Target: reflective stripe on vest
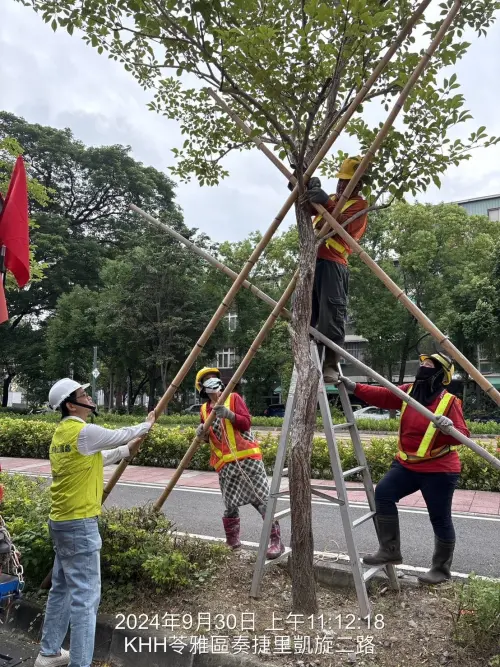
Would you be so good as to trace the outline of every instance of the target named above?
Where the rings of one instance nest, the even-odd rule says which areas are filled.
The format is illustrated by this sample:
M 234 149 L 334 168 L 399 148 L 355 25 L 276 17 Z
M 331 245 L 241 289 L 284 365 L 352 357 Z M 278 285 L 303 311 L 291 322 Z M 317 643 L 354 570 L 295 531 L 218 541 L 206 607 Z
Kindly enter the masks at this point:
M 247 458 L 257 455 L 261 455 L 261 450 L 259 446 L 251 446 L 257 441 L 251 442 L 244 439 L 239 431 L 235 430 L 233 424 L 227 419 L 222 420 L 224 430 L 227 437 L 227 447 L 224 447 L 224 442 L 220 441 L 211 426 L 209 431 L 210 435 L 210 441 L 213 458 L 212 465 L 216 471 L 220 470 L 226 463 Z M 234 394 L 230 394 L 223 405 L 234 412 Z M 201 411 L 204 422 L 207 418 L 207 402 L 202 405 Z M 225 454 L 224 449 L 229 450 Z
M 445 445 L 434 449 L 434 444 L 440 431 L 431 421 L 429 424 L 423 438 L 415 454 L 408 454 L 403 450 L 401 440 L 402 419 L 408 404 L 403 401 L 400 417 L 400 422 L 398 442 L 399 456 L 402 460 L 412 462 L 420 462 L 426 460 L 437 458 L 457 449 L 457 446 Z M 448 414 L 455 398 L 453 394 L 446 392 L 439 402 L 434 414 L 439 416 Z M 409 394 L 414 385 L 410 385 L 408 389 Z
M 349 255 L 349 251 L 339 242 L 333 237 L 326 240 L 325 243 L 326 246 L 333 249 L 341 255 L 345 260 Z M 344 206 L 342 207 L 341 212 L 343 213 L 352 205 L 358 201 L 356 200 L 348 200 Z M 323 219 L 323 215 L 320 214 L 314 218 L 313 223 L 313 227 L 316 227 L 317 223 Z
M 103 489 L 103 460 L 101 452 L 85 456 L 78 451 L 78 437 L 85 424 L 79 420 L 68 418 L 60 422 L 54 433 L 50 447 L 49 454 L 53 481 L 50 489 L 51 493 L 51 506 L 50 519 L 54 521 L 62 521 L 95 517 L 101 514 L 101 508 Z

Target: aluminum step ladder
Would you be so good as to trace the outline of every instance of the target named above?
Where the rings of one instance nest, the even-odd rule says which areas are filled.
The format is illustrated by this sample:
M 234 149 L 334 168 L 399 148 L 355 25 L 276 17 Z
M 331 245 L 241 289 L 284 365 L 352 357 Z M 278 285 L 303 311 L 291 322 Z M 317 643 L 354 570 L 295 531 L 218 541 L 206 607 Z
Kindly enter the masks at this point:
M 311 493 L 323 500 L 327 500 L 339 506 L 343 528 L 361 616 L 364 619 L 370 616 L 371 610 L 366 584 L 378 571 L 385 571 L 392 589 L 399 590 L 399 583 L 394 565 L 382 565 L 365 569 L 357 551 L 354 530 L 367 521 L 373 520 L 376 531 L 374 487 L 347 390 L 341 382 L 337 387 L 347 423 L 338 425 L 333 424 L 325 386 L 322 379 L 322 364 L 316 343 L 311 341 L 311 355 L 320 373 L 320 380 L 318 390 L 318 400 L 330 457 L 334 485 L 328 486 L 311 483 Z M 292 549 L 287 548 L 279 559 L 267 560 L 266 553 L 273 521 L 290 515 L 290 508 L 277 512 L 276 508 L 278 499 L 289 495 L 289 490 L 281 491 L 282 476 L 287 472 L 285 465 L 292 418 L 295 409 L 297 373 L 294 367 L 291 381 L 271 485 L 253 577 L 250 595 L 258 598 L 265 567 L 277 562 L 290 554 Z M 360 487 L 346 487 L 346 479 L 358 473 L 362 473 L 363 485 L 370 511 L 353 521 L 347 493 L 350 489 L 360 491 Z M 336 442 L 335 431 L 348 430 L 352 441 L 358 466 L 343 472 Z M 333 489 L 336 493 L 336 497 L 324 493 Z

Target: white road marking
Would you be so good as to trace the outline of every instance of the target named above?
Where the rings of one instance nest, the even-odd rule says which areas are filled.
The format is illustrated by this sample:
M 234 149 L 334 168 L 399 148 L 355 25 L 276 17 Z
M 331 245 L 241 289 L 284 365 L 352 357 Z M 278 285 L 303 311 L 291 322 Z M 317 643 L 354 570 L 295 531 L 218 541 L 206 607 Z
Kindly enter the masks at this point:
M 466 513 L 456 513 L 452 512 L 452 517 L 456 519 L 466 519 L 478 521 L 495 522 L 500 522 L 500 516 Z M 177 486 L 172 490 L 177 492 L 200 493 L 211 495 L 222 495 L 219 489 L 209 489 L 202 487 L 187 487 Z M 120 486 L 148 489 L 165 489 L 165 484 L 123 481 L 116 484 Z M 426 515 L 428 514 L 426 508 L 408 508 L 403 506 L 399 506 L 397 511 L 404 513 Z M 32 473 L 16 470 L 10 470 L 5 472 L 23 474 L 27 476 L 51 478 L 51 475 L 46 473 L 40 474 Z M 369 509 L 369 504 L 350 501 L 349 506 L 358 509 Z M 325 500 L 312 500 L 312 505 L 325 505 L 333 507 L 338 506 Z M 289 496 L 280 496 L 277 500 L 282 501 L 289 502 Z
M 334 563 L 339 561 L 349 563 L 349 555 L 342 553 L 314 551 L 314 556 L 319 560 L 323 559 Z M 214 537 L 212 536 L 188 533 L 179 531 L 175 531 L 179 535 L 199 539 L 206 541 L 219 542 L 225 543 L 225 538 Z M 398 571 L 405 573 L 415 574 L 427 572 L 429 568 L 425 567 L 406 565 L 395 565 Z M 241 540 L 241 545 L 256 551 L 259 547 L 259 543 Z M 468 579 L 469 574 L 451 571 L 453 578 Z M 489 577 L 479 576 L 478 578 L 486 580 L 499 581 L 498 579 Z

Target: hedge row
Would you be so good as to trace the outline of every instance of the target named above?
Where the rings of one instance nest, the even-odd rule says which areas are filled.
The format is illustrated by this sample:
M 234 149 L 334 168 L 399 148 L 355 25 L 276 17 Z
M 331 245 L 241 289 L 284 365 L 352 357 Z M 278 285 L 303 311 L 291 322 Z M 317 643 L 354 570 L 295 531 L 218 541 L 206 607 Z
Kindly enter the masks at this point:
M 137 599 L 138 591 L 144 596 L 157 593 L 166 594 L 201 583 L 215 574 L 227 551 L 224 546 L 173 535 L 174 526 L 163 513 L 158 513 L 150 506 L 127 509 L 112 508 L 105 511 L 98 521 L 103 543 L 101 558 L 103 586 L 103 601 L 109 605 L 121 608 Z M 16 547 L 20 550 L 28 590 L 35 591 L 52 566 L 54 555 L 47 524 L 50 505 L 50 492 L 44 480 L 33 479 L 20 475 L 9 475 L 0 472 L 0 484 L 5 486 L 2 514 Z
M 55 425 L 39 421 L 29 421 L 2 418 L 0 422 L 0 455 L 5 456 L 35 458 L 48 458 L 48 451 Z M 135 461 L 139 465 L 172 468 L 178 465 L 195 434 L 195 428 L 168 428 L 157 426 L 146 439 L 141 452 Z M 460 454 L 462 461 L 462 475 L 460 481 L 460 488 L 475 490 L 500 491 L 500 472 L 466 447 L 460 447 Z M 397 441 L 395 437 L 379 438 L 374 437 L 365 448 L 374 481 L 378 481 L 389 467 L 397 448 Z M 313 442 L 312 467 L 312 477 L 322 479 L 331 479 L 331 472 L 328 451 L 325 439 L 316 437 Z M 278 442 L 277 436 L 269 433 L 260 439 L 266 469 L 270 475 L 273 469 Z M 351 441 L 338 440 L 338 448 L 344 469 L 351 469 L 357 465 Z M 197 451 L 192 460 L 190 467 L 197 470 L 209 470 L 209 446 L 204 446 Z M 500 446 L 500 440 L 495 443 L 485 446 L 492 454 L 496 454 L 497 445 Z
M 399 419 L 381 419 L 366 418 L 357 420 L 358 428 L 363 431 L 380 432 L 397 432 L 399 428 Z M 123 415 L 112 413 L 106 413 L 94 419 L 96 424 L 119 427 L 141 423 L 145 419 L 145 415 Z M 59 413 L 47 413 L 27 415 L 14 412 L 0 408 L 0 419 L 5 418 L 16 419 L 28 421 L 38 421 L 55 424 L 61 419 Z M 193 426 L 199 424 L 199 415 L 172 414 L 160 416 L 156 423 L 166 426 Z M 493 421 L 483 423 L 467 421 L 468 428 L 473 435 L 500 435 L 500 424 Z M 284 419 L 277 417 L 271 417 L 253 416 L 252 421 L 253 428 L 266 427 L 281 427 Z M 335 412 L 334 423 L 339 424 L 345 422 L 345 417 Z M 323 425 L 322 418 L 318 416 L 316 422 L 318 429 L 322 429 Z

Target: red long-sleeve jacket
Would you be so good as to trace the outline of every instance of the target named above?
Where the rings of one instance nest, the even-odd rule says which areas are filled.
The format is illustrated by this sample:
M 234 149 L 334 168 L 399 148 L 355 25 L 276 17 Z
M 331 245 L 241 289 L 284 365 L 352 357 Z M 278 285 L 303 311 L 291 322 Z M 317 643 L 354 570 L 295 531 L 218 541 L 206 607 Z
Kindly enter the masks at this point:
M 342 224 L 355 214 L 367 208 L 368 204 L 361 196 L 357 195 L 349 198 L 356 201 L 349 206 L 350 207 L 337 216 L 337 221 Z M 367 223 L 367 214 L 364 214 L 346 226 L 346 230 L 352 238 L 359 241 L 364 234 Z M 348 264 L 347 260 L 343 257 L 333 248 L 329 247 L 324 243 L 318 248 L 318 258 L 325 259 L 339 263 L 344 265 Z M 325 205 L 325 209 L 331 213 L 337 204 L 337 196 L 333 195 Z M 347 242 L 343 240 L 340 236 L 336 235 L 334 239 L 345 248 L 349 255 L 352 251 Z M 325 221 L 321 220 L 315 227 L 320 228 L 324 225 Z
M 408 404 L 401 419 L 400 434 L 402 447 L 405 452 L 411 454 L 416 452 L 429 425 L 429 421 Z M 386 388 L 357 383 L 353 394 L 367 403 L 383 409 L 401 409 L 404 402 Z M 441 457 L 420 462 L 413 463 L 397 459 L 403 466 L 418 472 L 443 472 L 458 473 L 462 469 L 457 451 L 453 451 Z M 470 433 L 466 425 L 463 414 L 461 402 L 457 397 L 453 402 L 447 415 L 453 422 L 455 428 L 469 438 Z M 443 445 L 460 445 L 453 437 L 441 432 L 436 437 L 436 447 Z M 427 408 L 434 413 L 442 396 L 441 393 Z M 399 387 L 403 391 L 408 392 L 410 384 L 406 384 Z

